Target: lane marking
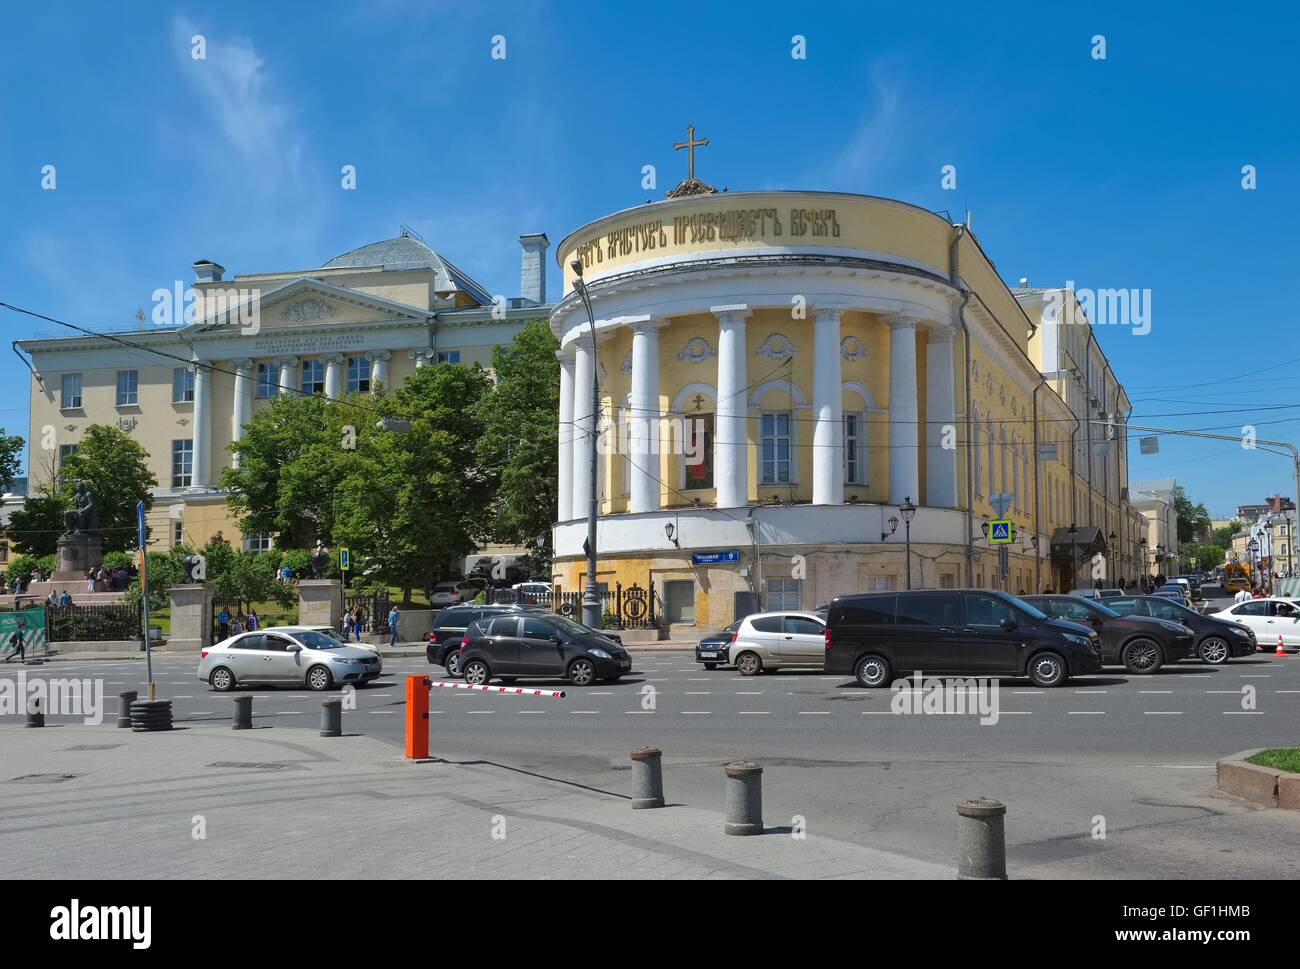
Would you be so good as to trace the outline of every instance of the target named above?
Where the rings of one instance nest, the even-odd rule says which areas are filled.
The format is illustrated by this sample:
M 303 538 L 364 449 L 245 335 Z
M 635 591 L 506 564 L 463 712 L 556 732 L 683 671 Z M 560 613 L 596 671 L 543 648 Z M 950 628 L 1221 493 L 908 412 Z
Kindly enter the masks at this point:
M 1069 711 L 1069 715 L 1105 715 L 1107 711 Z
M 798 711 L 798 715 L 830 715 L 830 711 Z
M 737 711 L 738 715 L 769 715 L 769 711 Z
M 1144 715 L 1183 715 L 1183 711 L 1143 711 Z

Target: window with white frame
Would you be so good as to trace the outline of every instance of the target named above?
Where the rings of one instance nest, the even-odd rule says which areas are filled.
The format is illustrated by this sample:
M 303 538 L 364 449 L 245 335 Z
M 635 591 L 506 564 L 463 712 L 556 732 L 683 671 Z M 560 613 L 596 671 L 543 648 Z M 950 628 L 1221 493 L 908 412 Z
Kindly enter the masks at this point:
M 262 362 L 257 364 L 255 394 L 257 398 L 272 398 L 279 392 L 279 368 L 273 363 Z
M 172 488 L 188 487 L 192 486 L 193 462 L 193 444 L 192 439 L 172 440 Z
M 69 373 L 61 376 L 61 409 L 78 409 L 82 407 L 82 373 Z
M 760 454 L 761 470 L 760 483 L 766 485 L 791 483 L 791 415 L 787 413 L 768 413 L 761 415 L 761 450 Z
M 995 443 L 995 437 L 992 422 L 990 418 L 985 425 L 986 458 L 988 481 L 988 489 L 987 493 L 991 496 L 997 492 L 994 451 Z
M 767 611 L 790 610 L 798 610 L 800 606 L 800 581 L 795 579 L 772 579 L 767 581 L 767 598 L 766 607 Z
M 982 495 L 984 491 L 982 474 L 984 465 L 981 447 L 981 436 L 982 432 L 978 409 L 973 409 L 974 418 L 971 424 L 971 444 L 974 454 L 974 486 L 976 495 Z
M 444 352 L 438 352 L 436 356 L 436 362 L 440 364 L 460 364 L 460 351 L 446 351 Z
M 324 362 L 318 359 L 304 360 L 301 367 L 301 381 L 300 388 L 302 393 L 312 395 L 323 394 L 325 389 Z
M 117 407 L 138 405 L 138 370 L 122 370 L 117 372 L 116 403 Z
M 173 395 L 172 399 L 174 403 L 193 403 L 195 398 L 194 379 L 194 371 L 188 367 L 179 367 L 173 369 Z
M 78 444 L 60 444 L 58 450 L 56 472 L 61 471 L 63 465 L 67 458 L 77 453 L 78 448 Z
M 172 521 L 172 547 L 177 548 L 183 546 L 183 523 L 180 519 Z
M 272 536 L 268 533 L 263 533 L 259 534 L 252 534 L 244 536 L 243 541 L 243 551 L 252 553 L 269 551 L 272 547 Z
M 347 361 L 347 392 L 368 392 L 370 388 L 370 369 L 371 363 L 369 357 L 349 357 Z
M 872 592 L 890 591 L 892 588 L 892 576 L 873 576 L 868 578 L 867 583 L 867 591 Z
M 1022 509 L 1021 494 L 1020 465 L 1018 455 L 1018 445 L 1015 444 L 1015 436 L 1013 432 L 1010 456 L 1012 465 L 1012 489 L 1013 498 L 1012 505 L 1013 509 Z
M 843 479 L 845 484 L 860 485 L 866 483 L 865 468 L 865 438 L 862 414 L 855 412 L 846 412 L 843 416 Z

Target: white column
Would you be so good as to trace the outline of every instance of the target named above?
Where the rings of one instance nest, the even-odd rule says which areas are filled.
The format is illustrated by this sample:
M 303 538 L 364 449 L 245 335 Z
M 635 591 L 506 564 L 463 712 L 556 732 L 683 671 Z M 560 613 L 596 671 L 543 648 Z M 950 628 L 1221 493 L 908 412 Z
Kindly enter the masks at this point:
M 891 332 L 890 346 L 889 419 L 889 495 L 891 503 L 898 504 L 909 498 L 916 504 L 920 501 L 919 482 L 917 370 L 916 365 L 916 329 L 919 319 L 909 314 L 898 314 L 888 319 Z
M 412 349 L 408 351 L 408 357 L 415 361 L 415 365 L 417 369 L 429 364 L 432 357 L 432 352 L 428 350 L 422 350 Z
M 564 522 L 573 519 L 572 485 L 573 487 L 575 429 L 573 424 L 574 414 L 574 349 L 571 345 L 558 351 L 556 355 L 560 363 L 559 423 L 558 434 L 559 447 L 558 462 L 558 498 L 557 521 Z
M 391 355 L 389 350 L 380 350 L 370 352 L 370 379 L 371 393 L 375 391 L 377 382 L 382 382 L 387 389 L 389 383 L 388 370 L 388 362 Z
M 231 360 L 230 365 L 235 371 L 232 416 L 232 441 L 241 441 L 244 434 L 244 426 L 252 419 L 253 395 L 253 382 L 250 378 L 250 372 L 254 362 L 249 359 Z M 233 455 L 233 466 L 239 467 L 239 455 L 237 451 Z
M 954 330 L 949 327 L 936 327 L 928 331 L 927 358 L 927 411 L 926 444 L 927 448 L 926 505 L 957 508 L 957 464 L 954 371 Z M 968 431 L 967 440 L 973 439 Z
M 196 488 L 205 488 L 210 485 L 209 473 L 210 433 L 209 428 L 211 404 L 211 377 L 207 367 L 195 364 L 194 369 L 194 401 L 192 413 L 192 478 L 191 487 Z
M 717 493 L 716 508 L 741 507 L 748 505 L 748 413 L 746 320 L 750 314 L 748 307 L 743 305 L 711 307 L 719 323 L 717 385 L 718 398 L 715 421 L 715 455 L 714 474 Z
M 297 378 L 297 359 L 293 357 L 280 357 L 275 359 L 275 363 L 279 366 L 279 393 L 284 394 L 291 394 L 296 395 L 300 388 L 299 382 Z
M 659 344 L 658 333 L 664 321 L 652 319 L 633 323 L 632 363 L 628 444 L 631 464 L 630 511 L 634 513 L 660 510 L 661 505 L 660 468 L 659 453 L 660 443 Z
M 818 309 L 815 314 L 814 337 L 813 409 L 814 413 L 812 501 L 814 505 L 843 504 L 843 441 L 840 327 L 841 309 Z
M 326 365 L 325 370 L 325 395 L 330 398 L 337 398 L 341 396 L 343 391 L 343 355 L 339 353 L 325 354 L 322 358 Z
M 590 461 L 591 435 L 596 431 L 591 401 L 594 362 L 589 333 L 581 333 L 575 342 L 574 349 L 573 384 L 572 494 L 570 511 L 573 518 L 583 518 L 587 517 L 593 486 Z

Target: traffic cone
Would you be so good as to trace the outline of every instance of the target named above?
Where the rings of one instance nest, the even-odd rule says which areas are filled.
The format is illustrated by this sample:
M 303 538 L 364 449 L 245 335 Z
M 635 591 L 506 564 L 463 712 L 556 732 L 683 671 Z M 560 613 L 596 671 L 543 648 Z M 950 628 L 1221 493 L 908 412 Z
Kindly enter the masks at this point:
M 1274 655 L 1276 657 L 1282 657 L 1286 655 L 1283 645 L 1283 638 L 1279 633 L 1276 649 Z

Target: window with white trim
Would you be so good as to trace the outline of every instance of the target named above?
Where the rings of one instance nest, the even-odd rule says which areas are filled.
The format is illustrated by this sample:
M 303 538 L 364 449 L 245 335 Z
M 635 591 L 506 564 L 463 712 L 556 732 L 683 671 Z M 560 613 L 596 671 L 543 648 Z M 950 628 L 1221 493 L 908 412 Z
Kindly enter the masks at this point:
M 180 548 L 183 544 L 183 521 L 178 519 L 172 522 L 172 548 Z
M 347 392 L 368 392 L 370 388 L 370 371 L 371 363 L 369 357 L 349 357 L 347 361 Z
M 279 368 L 273 363 L 257 363 L 255 396 L 262 399 L 274 397 L 279 392 Z
M 438 352 L 436 356 L 436 362 L 440 364 L 460 364 L 460 351 L 447 351 L 445 352 Z
M 769 413 L 761 415 L 760 457 L 761 471 L 760 483 L 764 485 L 787 484 L 792 482 L 791 467 L 791 415 L 787 413 Z
M 192 486 L 193 462 L 193 444 L 192 439 L 181 439 L 172 441 L 172 488 L 188 487 Z
M 82 407 L 82 373 L 68 373 L 61 376 L 61 409 L 78 409 Z
M 986 449 L 988 484 L 988 495 L 994 495 L 997 491 L 994 453 L 995 437 L 991 417 L 986 423 L 985 431 L 986 435 Z
M 138 370 L 117 370 L 117 378 L 116 403 L 117 407 L 138 405 Z
M 179 367 L 173 369 L 173 395 L 172 399 L 174 403 L 193 403 L 195 398 L 194 371 L 188 367 Z
M 847 411 L 843 416 L 843 479 L 845 484 L 860 485 L 866 483 L 864 461 L 864 424 L 861 413 Z
M 766 609 L 770 611 L 787 610 L 800 610 L 800 580 L 794 579 L 769 579 L 767 583 Z
M 984 495 L 983 478 L 983 457 L 981 447 L 982 428 L 980 422 L 978 408 L 973 410 L 973 421 L 970 426 L 971 430 L 971 444 L 974 454 L 974 488 L 977 495 Z
M 243 539 L 243 551 L 252 553 L 269 551 L 272 547 L 272 536 L 268 533 L 255 534 L 245 535 Z
M 325 389 L 325 372 L 324 361 L 317 359 L 311 359 L 302 361 L 300 389 L 303 394 L 314 395 L 323 394 Z
M 892 588 L 892 576 L 873 576 L 867 578 L 867 592 L 873 592 L 890 591 Z

